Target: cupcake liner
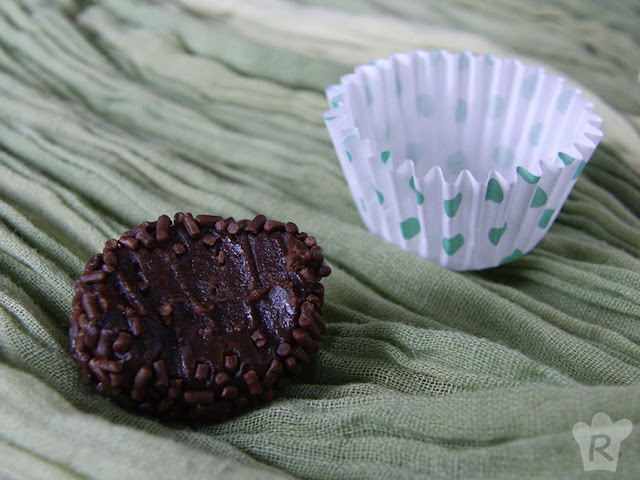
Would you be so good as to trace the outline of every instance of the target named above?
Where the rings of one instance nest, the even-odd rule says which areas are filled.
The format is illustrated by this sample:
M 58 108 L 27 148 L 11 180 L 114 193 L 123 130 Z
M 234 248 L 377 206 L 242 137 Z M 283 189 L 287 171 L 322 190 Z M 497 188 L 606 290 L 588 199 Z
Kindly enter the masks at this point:
M 524 65 L 518 59 L 502 59 L 491 55 L 475 56 L 466 51 L 456 54 L 441 50 L 433 52 L 417 51 L 410 54 L 398 54 L 356 68 L 354 73 L 342 77 L 340 84 L 327 87 L 326 94 L 332 108 L 325 113 L 325 121 L 356 205 L 367 228 L 386 240 L 443 266 L 455 270 L 473 270 L 493 267 L 515 259 L 531 250 L 549 229 L 576 181 L 603 135 L 599 128 L 602 119 L 592 112 L 593 104 L 581 97 L 578 89 L 566 86 L 562 77 L 547 75 L 541 67 Z

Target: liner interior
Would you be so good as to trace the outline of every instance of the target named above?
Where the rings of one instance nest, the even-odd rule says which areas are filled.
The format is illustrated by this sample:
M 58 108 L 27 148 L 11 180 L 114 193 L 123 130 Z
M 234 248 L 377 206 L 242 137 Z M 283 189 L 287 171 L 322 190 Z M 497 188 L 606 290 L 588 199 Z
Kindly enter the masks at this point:
M 562 153 L 582 160 L 581 145 L 592 144 L 591 139 L 601 136 L 597 129 L 601 119 L 591 112 L 593 104 L 580 96 L 580 91 L 565 85 L 562 77 L 546 75 L 541 67 L 523 65 L 518 59 L 501 59 L 494 56 L 474 56 L 466 51 L 455 55 L 445 51 L 426 52 L 417 51 L 410 54 L 399 54 L 357 68 L 354 73 L 342 78 L 344 101 L 361 139 L 368 140 L 373 156 L 384 155 L 389 158 L 388 164 L 396 168 L 407 159 L 414 161 L 416 174 L 423 177 L 435 166 L 441 166 L 446 181 L 452 183 L 466 168 L 481 184 L 497 172 L 508 181 L 515 181 L 517 166 L 522 166 L 535 175 L 541 174 L 540 161 L 562 167 Z

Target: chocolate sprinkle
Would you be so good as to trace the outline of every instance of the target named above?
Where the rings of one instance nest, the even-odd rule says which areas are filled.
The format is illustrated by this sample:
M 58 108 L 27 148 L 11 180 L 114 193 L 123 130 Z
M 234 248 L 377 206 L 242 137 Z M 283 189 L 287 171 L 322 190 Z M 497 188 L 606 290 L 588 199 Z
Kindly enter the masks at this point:
M 299 231 L 295 224 L 275 221 L 258 214 L 253 220 L 236 220 L 219 216 L 176 213 L 173 220 L 164 214 L 155 222 L 146 222 L 105 243 L 104 253 L 92 256 L 76 284 L 69 333 L 73 352 L 82 369 L 83 376 L 98 392 L 135 411 L 162 417 L 187 419 L 220 420 L 270 401 L 290 383 L 289 377 L 301 373 L 303 365 L 308 362 L 326 328 L 321 316 L 325 288 L 318 282 L 330 272 L 315 238 Z

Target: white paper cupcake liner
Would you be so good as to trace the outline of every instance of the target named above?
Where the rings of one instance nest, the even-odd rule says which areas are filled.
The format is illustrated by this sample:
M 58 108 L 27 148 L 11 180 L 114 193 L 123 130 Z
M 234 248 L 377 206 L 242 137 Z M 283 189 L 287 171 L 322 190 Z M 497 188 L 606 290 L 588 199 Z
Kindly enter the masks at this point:
M 443 51 L 416 51 L 410 54 L 398 54 L 356 68 L 355 72 L 341 78 L 341 83 L 327 88 L 326 93 L 332 108 L 325 113 L 325 121 L 355 202 L 367 228 L 388 241 L 452 270 L 472 270 L 493 267 L 515 259 L 530 251 L 549 229 L 579 176 L 603 135 L 599 128 L 602 119 L 592 112 L 593 104 L 581 97 L 579 90 L 565 86 L 563 78 L 544 74 L 544 68 L 524 65 L 518 60 Z

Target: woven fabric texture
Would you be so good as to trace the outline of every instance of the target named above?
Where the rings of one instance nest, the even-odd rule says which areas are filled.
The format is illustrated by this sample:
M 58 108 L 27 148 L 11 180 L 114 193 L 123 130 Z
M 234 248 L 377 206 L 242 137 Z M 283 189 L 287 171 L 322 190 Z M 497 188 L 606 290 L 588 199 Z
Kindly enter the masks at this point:
M 640 477 L 640 86 L 637 81 L 640 13 L 634 1 L 598 2 L 502 0 L 494 2 L 372 1 L 196 0 L 166 1 L 102 0 L 1 0 L 0 5 L 0 478 L 137 478 L 389 479 L 636 478 Z M 446 270 L 388 244 L 366 231 L 357 213 L 323 123 L 324 87 L 370 59 L 416 48 L 460 50 L 521 57 L 573 78 L 594 101 L 606 135 L 547 236 L 531 253 L 510 264 L 488 271 L 459 273 Z M 144 221 L 180 211 L 249 218 L 257 214 L 295 223 L 318 239 L 334 272 L 325 282 L 327 332 L 318 355 L 280 399 L 263 408 L 222 423 L 207 425 L 164 423 L 124 411 L 85 385 L 70 351 L 67 333 L 73 284 L 89 257 L 102 249 L 103 242 Z M 589 422 L 597 412 L 633 422 L 634 430 L 621 445 L 616 474 L 584 471 L 579 446 L 571 434 L 574 423 Z

